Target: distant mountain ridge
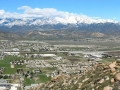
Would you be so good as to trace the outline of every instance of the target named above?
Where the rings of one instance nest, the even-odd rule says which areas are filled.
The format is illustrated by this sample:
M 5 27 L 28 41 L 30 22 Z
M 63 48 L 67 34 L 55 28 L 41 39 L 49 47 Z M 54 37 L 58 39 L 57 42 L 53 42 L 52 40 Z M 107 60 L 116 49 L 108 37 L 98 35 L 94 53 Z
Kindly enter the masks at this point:
M 13 33 L 7 32 L 1 32 L 0 30 L 0 40 L 19 40 L 23 39 L 21 36 Z
M 110 35 L 115 36 L 119 36 L 120 34 L 120 23 L 110 20 L 95 20 L 87 18 L 71 17 L 68 18 L 63 20 L 61 17 L 61 19 L 57 17 L 42 17 L 40 18 L 25 18 L 21 19 L 13 18 L 0 18 L 0 31 L 15 33 L 20 37 L 22 36 L 22 38 L 24 37 L 26 39 L 31 38 L 36 40 L 37 39 L 41 38 L 46 39 L 50 39 L 51 36 L 51 39 L 70 39 L 84 38 L 95 37 L 108 37 Z
M 35 30 L 31 31 L 23 36 L 25 39 L 36 40 L 76 40 L 74 41 L 87 38 L 102 38 L 103 39 L 108 38 L 112 35 L 103 34 L 105 33 L 95 32 L 91 32 L 76 30 L 56 30 L 44 31 Z
M 39 31 L 48 30 L 73 30 L 90 31 L 95 31 L 103 33 L 111 33 L 109 32 L 113 33 L 115 31 L 119 32 L 120 30 L 120 23 L 109 20 L 98 20 L 98 21 L 86 19 L 85 18 L 81 19 L 83 18 L 80 18 L 76 17 L 78 18 L 73 17 L 72 19 L 72 17 L 68 18 L 66 22 L 62 20 L 59 18 L 60 19 L 54 18 L 47 18 L 43 17 L 45 18 L 35 18 L 23 19 L 7 18 L 0 19 L 0 30 L 14 32 L 23 32 L 27 31 L 25 32 L 32 30 L 41 30 Z
M 26 25 L 30 26 L 31 25 L 39 25 L 39 26 L 47 24 L 55 25 L 60 24 L 66 25 L 68 24 L 72 24 L 77 25 L 83 23 L 87 24 L 100 23 L 117 23 L 117 21 L 115 21 L 108 19 L 96 19 L 90 18 L 86 16 L 78 16 L 72 15 L 74 16 L 69 16 L 65 17 L 61 16 L 50 16 L 46 17 L 48 16 L 37 17 L 33 17 L 29 18 L 31 17 L 27 18 L 29 17 L 25 18 L 13 18 L 15 17 L 11 18 L 0 18 L 0 25 L 5 26 L 11 27 L 15 25 L 19 26 Z
M 7 32 L 2 32 L 1 30 L 0 35 L 0 39 L 3 40 L 1 39 L 14 40 L 24 40 L 22 39 L 27 40 L 76 40 L 88 38 L 110 38 L 108 37 L 110 36 L 103 33 L 97 32 L 91 32 L 76 30 L 52 30 L 46 31 L 32 30 L 34 31 L 30 31 L 21 35 L 17 33 Z

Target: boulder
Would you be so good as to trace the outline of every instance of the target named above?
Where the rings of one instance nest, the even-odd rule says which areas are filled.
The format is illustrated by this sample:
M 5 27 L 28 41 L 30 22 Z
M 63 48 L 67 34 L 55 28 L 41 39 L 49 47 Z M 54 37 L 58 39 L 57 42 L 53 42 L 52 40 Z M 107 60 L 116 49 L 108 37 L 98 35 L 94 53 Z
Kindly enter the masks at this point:
M 112 90 L 112 87 L 108 86 L 106 86 L 106 88 L 105 86 L 103 90 Z
M 105 80 L 109 80 L 109 76 L 105 76 Z
M 115 72 L 115 68 L 111 68 L 111 71 L 112 73 Z
M 108 66 L 111 68 L 115 68 L 116 66 L 116 61 L 112 63 Z
M 117 63 L 120 63 L 120 57 L 118 60 L 117 58 Z
M 84 82 L 88 80 L 90 78 L 85 78 L 85 79 L 81 81 Z
M 115 74 L 115 80 L 120 81 L 120 73 L 116 73 L 118 74 Z
M 97 83 L 103 83 L 104 81 L 104 79 L 102 79 Z
M 82 85 L 82 83 L 78 83 L 78 89 L 80 89 Z
M 113 78 L 109 81 L 112 83 L 114 83 L 114 78 Z

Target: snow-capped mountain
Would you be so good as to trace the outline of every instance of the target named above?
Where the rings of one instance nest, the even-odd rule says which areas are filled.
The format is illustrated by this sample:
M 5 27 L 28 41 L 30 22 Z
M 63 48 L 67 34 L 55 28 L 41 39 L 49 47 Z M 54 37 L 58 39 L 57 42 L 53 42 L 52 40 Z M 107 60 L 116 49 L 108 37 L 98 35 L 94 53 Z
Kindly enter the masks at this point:
M 16 12 L 9 12 L 4 10 L 0 10 L 0 31 L 4 31 L 5 32 L 0 38 L 7 38 L 5 37 L 4 37 L 6 33 L 14 33 L 13 35 L 9 34 L 6 36 L 13 36 L 17 37 L 16 34 L 19 36 L 20 35 L 23 39 L 24 37 L 29 39 L 29 37 L 34 38 L 32 39 L 39 38 L 43 39 L 45 38 L 50 39 L 50 37 L 53 38 L 60 39 L 58 38 L 66 39 L 66 38 L 68 39 L 88 37 L 104 37 L 104 38 L 112 35 L 116 36 L 118 35 L 119 37 L 120 33 L 120 22 L 115 21 L 115 18 L 114 20 L 108 19 L 103 19 L 99 17 L 91 17 L 84 15 L 69 12 L 61 11 L 58 10 L 53 8 L 32 8 L 28 6 L 21 6 L 23 7 L 19 7 L 18 10 L 22 10 L 24 11 L 20 13 Z
M 32 18 L 25 18 L 21 19 L 11 18 L 1 18 L 0 21 L 0 26 L 3 26 L 12 27 L 16 25 L 16 26 L 20 26 L 27 25 L 25 26 L 37 25 L 42 26 L 40 25 L 50 24 L 52 25 L 61 24 L 65 25 L 70 24 L 77 25 L 83 23 L 87 24 L 98 23 L 116 23 L 118 22 L 108 19 L 98 19 L 98 20 L 90 18 L 86 16 L 74 16 L 64 17 L 60 17 L 56 16 L 58 17 L 46 17 Z
M 44 9 L 37 8 L 33 8 L 27 6 L 23 6 L 18 9 L 23 9 L 24 11 L 25 12 L 21 14 L 19 13 L 14 13 L 6 12 L 3 10 L 0 11 L 1 12 L 0 17 L 0 30 L 16 32 L 21 32 L 23 33 L 30 30 L 84 30 L 88 31 L 109 32 L 108 30 L 114 31 L 115 30 L 120 31 L 120 26 L 119 22 L 113 20 L 107 19 L 102 19 L 98 17 L 89 17 L 85 15 L 80 15 L 72 13 L 67 12 L 59 11 L 53 8 L 42 8 Z
M 23 10 L 23 12 L 22 13 L 14 12 L 9 12 L 4 10 L 0 10 L 0 30 L 8 31 L 19 32 L 23 32 L 31 30 L 65 30 L 82 30 L 93 31 L 98 30 L 100 32 L 109 30 L 113 31 L 115 30 L 120 31 L 119 29 L 120 25 L 119 22 L 109 19 L 103 19 L 99 17 L 91 17 L 81 14 L 72 13 L 70 12 L 60 11 L 54 8 L 34 8 L 27 6 L 22 6 L 17 9 L 19 10 Z
M 35 40 L 40 39 L 75 39 L 89 37 L 94 37 L 105 38 L 111 36 L 109 35 L 119 36 L 120 34 L 120 24 L 117 22 L 110 20 L 97 20 L 81 18 L 70 17 L 70 19 L 68 18 L 64 20 L 57 19 L 55 19 L 59 17 L 49 17 L 51 18 L 46 17 L 43 17 L 39 18 L 25 18 L 21 19 L 13 18 L 1 18 L 0 21 L 0 30 L 2 30 L 7 32 L 16 33 L 15 35 L 13 34 L 14 37 L 18 37 L 26 39 L 31 39 Z M 5 38 L 3 34 L 2 38 Z M 10 35 L 9 33 L 8 35 Z
M 103 31 L 107 31 L 103 29 L 105 28 L 103 27 L 109 27 L 110 29 L 114 29 L 115 26 L 119 31 L 118 26 L 120 26 L 120 24 L 117 22 L 112 20 L 98 19 L 98 20 L 86 17 L 87 16 L 71 16 L 69 17 L 47 17 L 31 18 L 25 18 L 21 19 L 13 18 L 1 18 L 0 21 L 0 30 L 8 31 L 21 32 L 32 30 L 60 30 L 64 29 L 69 30 L 89 30 L 87 31 L 94 30 L 92 31 L 96 30 L 99 30 L 100 32 Z

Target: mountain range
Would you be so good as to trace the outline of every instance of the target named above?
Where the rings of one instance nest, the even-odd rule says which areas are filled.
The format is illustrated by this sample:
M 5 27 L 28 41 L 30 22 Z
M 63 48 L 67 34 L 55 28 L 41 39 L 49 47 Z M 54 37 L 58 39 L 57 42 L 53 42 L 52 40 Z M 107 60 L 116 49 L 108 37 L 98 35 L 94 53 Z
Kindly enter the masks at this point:
M 46 36 L 43 38 L 49 38 L 49 36 L 52 36 L 52 38 L 64 38 L 68 36 L 69 35 L 74 36 L 71 38 L 77 38 L 85 36 L 90 37 L 94 35 L 94 36 L 97 35 L 92 33 L 97 33 L 102 34 L 102 36 L 110 35 L 115 36 L 119 36 L 120 34 L 120 23 L 112 20 L 99 19 L 99 20 L 92 19 L 85 17 L 78 17 L 73 16 L 66 18 L 54 17 L 50 16 L 52 17 L 48 17 L 30 18 L 25 18 L 21 19 L 15 18 L 1 18 L 0 21 L 0 31 L 8 32 L 16 34 L 21 36 L 24 37 L 29 36 L 27 37 L 28 39 L 30 35 L 31 39 L 34 35 L 38 35 L 37 36 L 33 38 L 39 38 L 43 36 Z M 76 36 L 75 34 L 76 32 Z

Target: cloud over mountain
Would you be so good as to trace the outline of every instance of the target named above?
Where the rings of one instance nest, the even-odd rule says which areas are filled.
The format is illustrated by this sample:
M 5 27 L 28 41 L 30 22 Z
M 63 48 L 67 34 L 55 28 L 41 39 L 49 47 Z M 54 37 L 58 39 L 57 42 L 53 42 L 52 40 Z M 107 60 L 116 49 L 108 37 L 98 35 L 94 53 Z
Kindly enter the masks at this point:
M 27 6 L 22 6 L 18 8 L 19 9 L 17 10 L 21 12 L 9 12 L 4 10 L 0 10 L 0 30 L 2 31 L 17 32 L 15 33 L 24 32 L 22 33 L 27 32 L 33 30 L 38 30 L 42 31 L 49 30 L 77 30 L 95 32 L 105 33 L 112 34 L 110 33 L 120 34 L 118 33 L 120 30 L 120 23 L 116 21 L 109 19 L 102 19 L 99 17 L 90 17 L 86 15 L 73 13 L 68 12 L 60 11 L 54 8 L 34 8 Z
M 23 16 L 24 15 L 28 15 L 29 18 L 31 16 L 36 17 L 40 17 L 47 16 L 45 17 L 56 16 L 63 16 L 66 15 L 64 16 L 68 15 L 67 16 L 71 14 L 67 12 L 65 12 L 59 11 L 53 8 L 42 8 L 44 9 L 38 8 L 32 8 L 28 6 L 21 6 L 23 7 L 19 7 L 18 10 L 24 10 Z
M 71 23 L 75 24 L 76 23 L 89 23 L 87 24 L 92 23 L 97 23 L 112 22 L 116 22 L 116 21 L 108 19 L 104 19 L 93 17 L 91 17 L 84 15 L 73 13 L 61 11 L 58 10 L 53 8 L 34 8 L 27 6 L 22 6 L 17 9 L 19 10 L 23 10 L 23 13 L 12 12 L 8 12 L 4 10 L 0 10 L 0 17 L 3 18 L 11 18 L 22 19 L 26 20 L 25 19 L 42 18 L 43 18 L 43 17 L 47 19 L 47 22 L 54 23 L 52 24 L 59 23 L 65 23 L 63 24 Z M 41 22 L 40 19 L 39 21 L 35 21 L 37 22 Z M 0 21 L 1 24 L 3 21 Z

